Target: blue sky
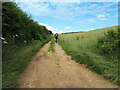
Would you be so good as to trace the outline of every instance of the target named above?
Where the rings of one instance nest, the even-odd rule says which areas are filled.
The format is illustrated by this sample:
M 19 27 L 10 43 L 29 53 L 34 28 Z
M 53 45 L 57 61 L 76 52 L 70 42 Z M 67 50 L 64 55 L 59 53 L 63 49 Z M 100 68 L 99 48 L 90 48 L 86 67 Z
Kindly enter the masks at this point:
M 32 15 L 32 19 L 36 21 L 41 25 L 43 25 L 47 27 L 47 29 L 49 29 L 54 33 L 72 32 L 83 31 L 87 31 L 95 29 L 107 27 L 111 26 L 118 25 L 118 3 L 116 2 L 38 2 L 40 1 L 32 2 L 18 2 L 16 1 L 20 8 L 24 11 L 29 15 L 31 14 Z

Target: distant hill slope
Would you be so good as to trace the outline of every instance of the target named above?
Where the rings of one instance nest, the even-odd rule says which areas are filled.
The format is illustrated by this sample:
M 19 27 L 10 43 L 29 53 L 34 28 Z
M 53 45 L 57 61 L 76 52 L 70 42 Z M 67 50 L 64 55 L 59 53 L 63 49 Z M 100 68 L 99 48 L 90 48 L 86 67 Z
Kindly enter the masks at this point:
M 111 29 L 115 30 L 119 27 L 117 26 L 110 26 L 112 27 L 108 27 L 97 29 L 86 31 L 85 32 L 91 32 L 99 30 L 103 30 L 107 31 L 108 30 L 113 30 Z M 85 31 L 81 31 L 79 32 L 71 32 L 61 33 L 64 34 L 69 34 L 72 33 L 70 34 L 75 33 L 85 33 L 83 32 Z
M 81 64 L 85 64 L 86 68 L 88 68 L 94 72 L 95 72 L 101 75 L 105 78 L 114 83 L 115 84 L 120 85 L 120 75 L 118 73 L 120 72 L 118 72 L 120 64 L 119 62 L 120 58 L 120 28 L 117 26 L 113 26 L 111 27 L 110 27 L 99 29 L 94 30 L 82 33 L 78 33 L 62 34 L 59 35 L 59 44 L 61 45 L 62 49 L 64 49 L 66 53 L 72 57 L 77 62 Z

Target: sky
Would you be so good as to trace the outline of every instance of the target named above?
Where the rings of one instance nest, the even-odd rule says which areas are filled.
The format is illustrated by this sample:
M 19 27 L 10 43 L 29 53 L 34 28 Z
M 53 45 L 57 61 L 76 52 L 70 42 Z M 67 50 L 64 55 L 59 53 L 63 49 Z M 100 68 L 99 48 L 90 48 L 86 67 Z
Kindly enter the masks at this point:
M 118 2 L 63 2 L 42 2 L 38 1 L 34 2 L 28 2 L 24 1 L 20 2 L 21 1 L 16 1 L 16 2 L 20 8 L 30 16 L 31 15 L 33 20 L 37 21 L 40 25 L 42 25 L 46 26 L 46 28 L 50 30 L 54 33 L 61 33 L 70 32 L 87 31 L 101 28 L 118 25 Z

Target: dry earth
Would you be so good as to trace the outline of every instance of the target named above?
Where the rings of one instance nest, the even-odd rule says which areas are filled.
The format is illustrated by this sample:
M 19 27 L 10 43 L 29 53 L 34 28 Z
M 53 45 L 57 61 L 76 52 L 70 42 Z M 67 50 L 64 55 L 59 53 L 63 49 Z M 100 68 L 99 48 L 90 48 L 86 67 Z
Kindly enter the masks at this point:
M 20 88 L 116 88 L 118 87 L 114 85 L 109 82 L 101 77 L 101 76 L 97 74 L 92 72 L 86 68 L 85 67 L 84 65 L 79 65 L 81 64 L 77 63 L 73 60 L 71 60 L 71 57 L 65 54 L 65 53 L 58 44 L 55 44 L 55 53 L 49 52 L 48 51 L 48 47 L 49 49 L 50 42 L 43 47 L 41 49 L 32 59 L 30 63 L 24 72 L 21 76 L 20 81 L 19 79 L 20 84 Z

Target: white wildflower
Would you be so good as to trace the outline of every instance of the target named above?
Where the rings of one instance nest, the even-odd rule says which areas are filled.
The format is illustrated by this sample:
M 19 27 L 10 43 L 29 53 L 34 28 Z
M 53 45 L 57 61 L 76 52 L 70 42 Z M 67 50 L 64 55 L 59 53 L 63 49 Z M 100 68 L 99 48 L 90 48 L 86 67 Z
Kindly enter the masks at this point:
M 15 38 L 14 34 L 13 37 Z
M 23 42 L 26 43 L 26 41 Z
M 6 41 L 2 41 L 6 44 L 8 43 Z
M 16 36 L 17 37 L 18 37 L 17 33 Z
M 5 40 L 5 38 L 1 37 L 0 38 L 3 40 Z

